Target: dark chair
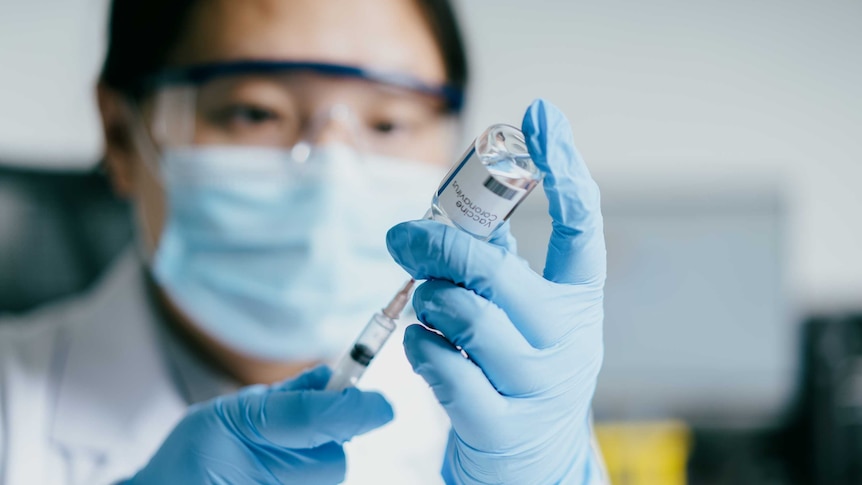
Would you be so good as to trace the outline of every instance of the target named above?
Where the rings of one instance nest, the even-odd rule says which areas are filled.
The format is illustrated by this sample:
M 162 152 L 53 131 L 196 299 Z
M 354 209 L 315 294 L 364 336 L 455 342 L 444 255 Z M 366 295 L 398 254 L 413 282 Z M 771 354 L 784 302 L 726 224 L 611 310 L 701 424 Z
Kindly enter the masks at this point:
M 0 314 L 19 313 L 32 309 L 46 302 L 76 293 L 87 288 L 96 281 L 110 263 L 132 240 L 130 205 L 114 195 L 104 174 L 98 169 L 79 171 L 54 171 L 0 166 Z

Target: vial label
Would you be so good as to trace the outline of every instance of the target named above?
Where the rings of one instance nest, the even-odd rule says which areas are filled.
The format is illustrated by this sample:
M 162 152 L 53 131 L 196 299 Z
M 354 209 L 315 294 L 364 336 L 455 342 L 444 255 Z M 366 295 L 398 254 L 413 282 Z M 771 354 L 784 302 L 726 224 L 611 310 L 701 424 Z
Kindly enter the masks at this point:
M 493 177 L 482 162 L 475 154 L 475 150 L 471 150 L 459 166 L 455 168 L 449 178 L 440 188 L 437 195 L 437 204 L 446 214 L 449 219 L 465 230 L 479 237 L 488 237 L 500 225 L 505 222 L 506 218 L 526 194 L 526 190 L 508 186 Z

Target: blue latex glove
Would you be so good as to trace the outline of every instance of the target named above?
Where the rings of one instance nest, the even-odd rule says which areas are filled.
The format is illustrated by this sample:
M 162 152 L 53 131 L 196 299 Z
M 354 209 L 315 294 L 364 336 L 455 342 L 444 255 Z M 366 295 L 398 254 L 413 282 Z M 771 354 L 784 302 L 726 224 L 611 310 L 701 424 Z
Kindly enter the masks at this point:
M 178 424 L 146 467 L 127 483 L 138 484 L 192 483 L 199 484 L 294 483 L 335 484 L 345 480 L 346 462 L 342 444 L 352 438 L 389 422 L 393 416 L 391 407 L 380 394 L 350 388 L 339 392 L 322 391 L 332 372 L 323 366 L 277 386 L 252 386 L 232 395 L 217 398 L 191 408 L 189 414 Z
M 599 191 L 574 145 L 570 126 L 560 111 L 541 99 L 529 107 L 523 122 L 523 131 L 533 160 L 546 175 L 544 186 L 554 224 L 543 278 L 503 245 L 482 242 L 461 231 L 436 222 L 419 221 L 400 224 L 389 231 L 387 242 L 394 259 L 416 279 L 428 279 L 415 291 L 414 306 L 420 321 L 443 334 L 446 338 L 419 325 L 408 327 L 404 340 L 405 351 L 415 371 L 427 381 L 448 414 L 453 425 L 442 473 L 447 482 L 460 484 L 497 483 L 523 484 L 584 483 L 600 480 L 600 463 L 592 452 L 589 419 L 590 406 L 602 360 L 603 289 L 606 273 L 606 257 Z M 470 355 L 466 360 L 458 348 Z

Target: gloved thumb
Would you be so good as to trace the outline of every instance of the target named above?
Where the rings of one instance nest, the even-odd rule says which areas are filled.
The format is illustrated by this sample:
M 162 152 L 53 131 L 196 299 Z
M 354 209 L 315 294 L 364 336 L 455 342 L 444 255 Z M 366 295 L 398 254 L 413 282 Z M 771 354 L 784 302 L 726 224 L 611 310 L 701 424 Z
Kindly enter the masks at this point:
M 273 386 L 274 389 L 287 391 L 294 390 L 323 390 L 331 377 L 332 373 L 331 369 L 326 366 L 322 365 L 305 371 L 297 377 L 282 382 Z
M 393 419 L 393 410 L 382 394 L 350 388 L 342 391 L 288 391 L 272 389 L 267 392 L 251 394 L 226 403 L 221 412 L 228 415 L 245 438 L 253 442 L 295 449 L 313 448 L 331 442 L 341 444 L 356 436 L 380 427 Z

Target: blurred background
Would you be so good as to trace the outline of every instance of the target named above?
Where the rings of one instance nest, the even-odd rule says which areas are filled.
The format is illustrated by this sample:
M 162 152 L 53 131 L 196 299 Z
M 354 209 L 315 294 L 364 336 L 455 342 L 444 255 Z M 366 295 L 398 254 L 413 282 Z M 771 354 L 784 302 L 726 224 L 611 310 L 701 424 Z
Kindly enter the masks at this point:
M 651 1 L 461 0 L 458 4 L 472 54 L 473 82 L 466 134 L 474 134 L 493 122 L 519 123 L 525 106 L 537 96 L 550 99 L 571 117 L 577 143 L 602 189 L 609 257 L 605 329 L 606 357 L 594 406 L 600 437 L 615 483 L 862 483 L 862 317 L 862 171 L 862 1 L 730 0 L 719 2 Z M 0 312 L 21 312 L 47 299 L 86 287 L 130 236 L 128 226 L 120 224 L 128 207 L 113 198 L 95 167 L 102 153 L 92 86 L 103 54 L 106 0 L 0 0 Z M 542 197 L 533 197 L 514 219 L 522 255 L 541 271 L 549 226 Z

